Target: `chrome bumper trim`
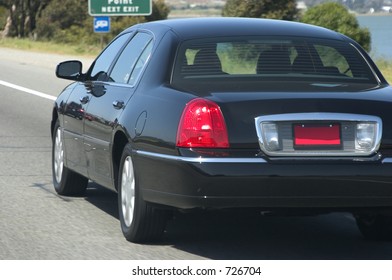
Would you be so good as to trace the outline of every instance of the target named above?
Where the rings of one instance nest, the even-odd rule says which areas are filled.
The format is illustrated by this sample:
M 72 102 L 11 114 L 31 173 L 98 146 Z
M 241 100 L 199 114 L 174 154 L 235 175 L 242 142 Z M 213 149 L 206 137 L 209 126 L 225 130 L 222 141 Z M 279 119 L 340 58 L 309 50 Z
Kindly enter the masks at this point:
M 136 154 L 142 156 L 151 158 L 155 158 L 167 160 L 184 162 L 191 163 L 200 163 L 198 164 L 207 163 L 267 163 L 267 161 L 261 158 L 216 158 L 194 157 L 189 157 L 175 156 L 157 153 L 148 152 L 144 151 L 136 151 Z
M 292 113 L 286 114 L 266 115 L 260 116 L 255 118 L 255 124 L 260 148 L 266 155 L 273 156 L 287 156 L 310 157 L 348 156 L 358 157 L 361 156 L 369 156 L 375 154 L 378 150 L 380 146 L 382 135 L 382 121 L 380 117 L 369 115 L 338 113 L 318 112 L 313 112 L 311 113 Z M 298 122 L 299 123 L 304 121 L 306 122 L 311 121 L 332 121 L 363 122 L 370 122 L 376 124 L 376 134 L 374 143 L 370 150 L 363 151 L 359 150 L 347 151 L 340 151 L 330 150 L 326 151 L 314 150 L 299 151 L 291 150 L 282 150 L 272 151 L 267 149 L 265 144 L 264 133 L 262 129 L 262 123 Z

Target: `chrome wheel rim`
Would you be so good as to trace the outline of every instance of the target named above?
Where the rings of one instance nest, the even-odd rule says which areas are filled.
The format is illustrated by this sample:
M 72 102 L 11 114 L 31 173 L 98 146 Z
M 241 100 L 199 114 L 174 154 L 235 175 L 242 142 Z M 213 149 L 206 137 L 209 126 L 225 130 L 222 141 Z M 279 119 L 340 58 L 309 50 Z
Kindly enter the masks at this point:
M 130 227 L 132 223 L 134 215 L 135 199 L 135 179 L 133 165 L 132 160 L 129 155 L 125 160 L 123 166 L 122 172 L 121 187 L 121 202 L 122 214 L 126 227 Z
M 54 172 L 57 183 L 61 182 L 62 175 L 63 171 L 64 161 L 64 154 L 62 136 L 60 128 L 58 128 L 56 132 L 55 138 L 54 149 Z

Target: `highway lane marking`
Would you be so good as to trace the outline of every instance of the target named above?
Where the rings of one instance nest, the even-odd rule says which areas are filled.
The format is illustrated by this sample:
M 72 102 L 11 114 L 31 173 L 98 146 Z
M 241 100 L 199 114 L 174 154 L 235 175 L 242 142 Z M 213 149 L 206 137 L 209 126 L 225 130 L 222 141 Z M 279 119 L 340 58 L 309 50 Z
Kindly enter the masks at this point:
M 4 81 L 0 80 L 0 85 L 11 88 L 27 93 L 40 97 L 54 101 L 57 98 L 54 96 L 50 96 L 52 95 L 47 94 L 34 90 L 20 86 Z

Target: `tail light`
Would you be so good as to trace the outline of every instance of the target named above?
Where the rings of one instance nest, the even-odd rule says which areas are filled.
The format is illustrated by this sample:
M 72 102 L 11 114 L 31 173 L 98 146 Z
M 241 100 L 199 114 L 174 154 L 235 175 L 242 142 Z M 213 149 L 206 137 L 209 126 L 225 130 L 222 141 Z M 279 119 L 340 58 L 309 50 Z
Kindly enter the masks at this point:
M 212 101 L 200 98 L 198 98 L 189 102 L 186 106 L 184 110 L 179 124 L 176 143 L 178 147 L 183 147 L 192 148 L 196 147 L 203 148 L 229 148 L 229 145 L 227 129 L 223 115 L 218 105 Z
M 377 136 L 377 125 L 376 123 L 366 122 L 358 122 L 356 126 L 356 128 L 355 149 L 359 151 L 365 151 L 371 149 L 375 144 Z

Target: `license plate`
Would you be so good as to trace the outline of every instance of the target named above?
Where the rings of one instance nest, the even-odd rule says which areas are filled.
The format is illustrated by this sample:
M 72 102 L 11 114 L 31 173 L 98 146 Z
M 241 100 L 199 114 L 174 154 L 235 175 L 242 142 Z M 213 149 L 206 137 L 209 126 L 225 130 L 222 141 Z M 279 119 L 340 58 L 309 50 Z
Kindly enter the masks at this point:
M 341 146 L 341 141 L 340 124 L 294 124 L 294 129 L 293 133 L 294 137 L 294 146 L 297 148 L 312 148 L 319 147 L 326 148 L 331 147 L 336 148 Z

